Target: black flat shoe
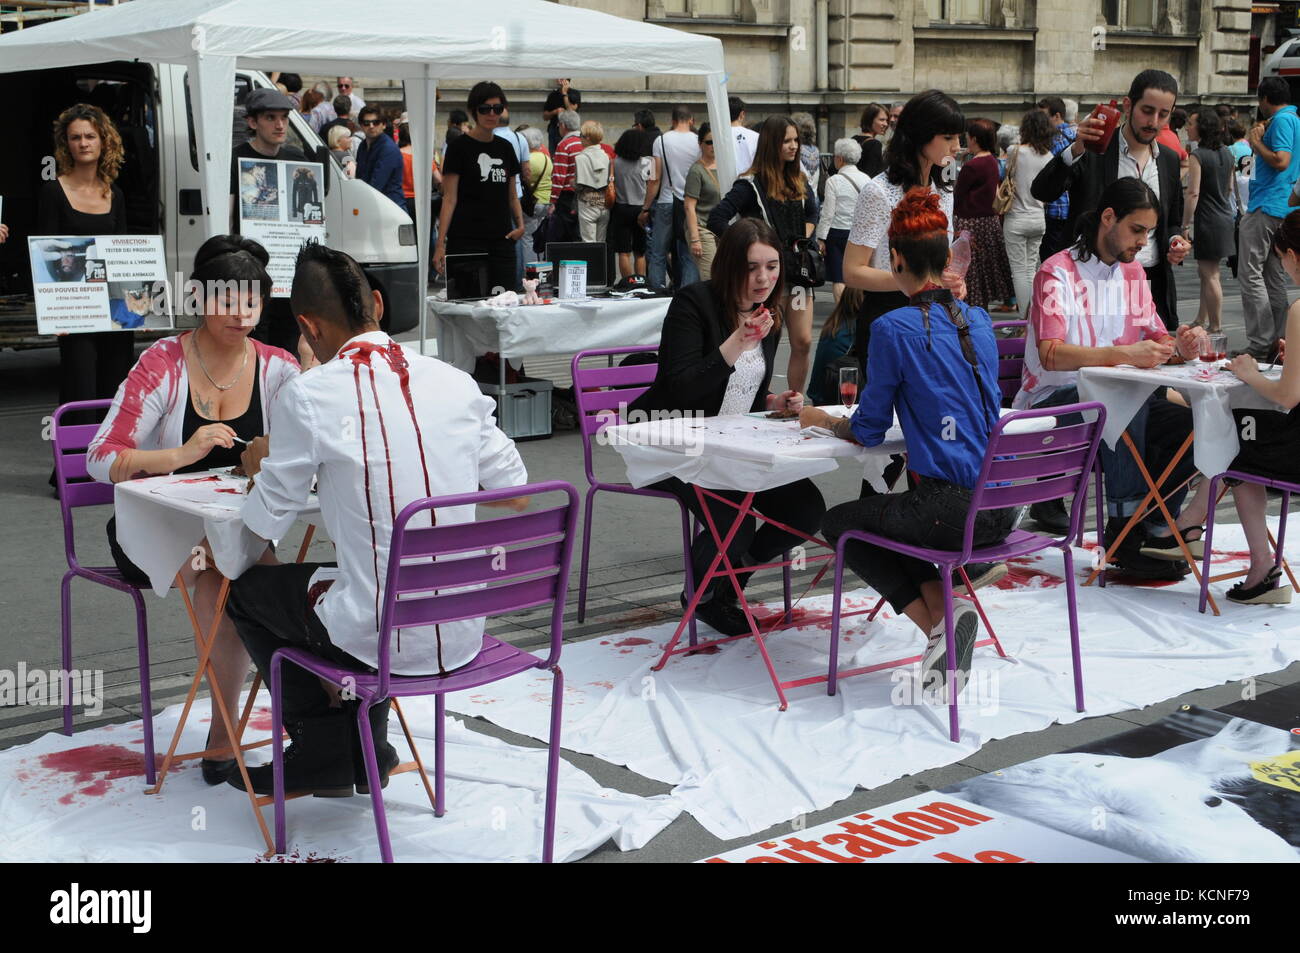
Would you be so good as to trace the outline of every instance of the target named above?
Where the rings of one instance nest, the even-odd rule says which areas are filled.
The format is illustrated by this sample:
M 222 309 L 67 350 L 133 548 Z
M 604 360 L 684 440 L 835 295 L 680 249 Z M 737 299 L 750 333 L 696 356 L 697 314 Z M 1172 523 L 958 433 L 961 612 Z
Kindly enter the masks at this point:
M 713 599 L 697 604 L 695 617 L 708 625 L 724 636 L 733 636 L 749 634 L 751 630 L 748 619 L 737 602 L 726 601 L 715 595 Z M 682 606 L 686 607 L 688 601 L 683 593 L 681 597 Z
M 1063 498 L 1039 503 L 1031 505 L 1028 516 L 1041 528 L 1054 536 L 1063 536 L 1070 530 L 1070 515 L 1066 508 Z
M 207 785 L 214 786 L 227 782 L 232 774 L 236 773 L 236 763 L 235 759 L 223 760 L 216 760 L 202 759 L 201 764 L 202 778 Z

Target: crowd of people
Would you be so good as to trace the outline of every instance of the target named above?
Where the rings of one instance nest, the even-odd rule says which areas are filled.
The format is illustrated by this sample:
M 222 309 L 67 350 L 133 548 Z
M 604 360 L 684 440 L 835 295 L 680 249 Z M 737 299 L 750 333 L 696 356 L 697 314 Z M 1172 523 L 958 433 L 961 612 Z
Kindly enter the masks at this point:
M 899 103 L 866 105 L 857 135 L 836 140 L 824 168 L 811 117 L 770 115 L 751 129 L 744 102 L 732 97 L 730 128 L 714 128 L 678 105 L 665 131 L 644 108 L 611 146 L 600 122 L 581 119 L 582 94 L 561 78 L 546 100 L 542 126 L 511 126 L 507 94 L 494 82 L 479 82 L 450 118 L 432 173 L 438 195 L 427 219 L 415 205 L 409 130 L 338 78 L 336 93 L 282 74 L 279 88 L 253 90 L 244 104 L 249 138 L 234 155 L 303 158 L 285 141 L 289 112 L 300 111 L 350 170 L 435 231 L 434 267 L 453 254 L 486 254 L 493 284 L 518 288 L 525 254 L 553 240 L 608 241 L 619 271 L 673 292 L 660 339 L 656 378 L 631 409 L 720 415 L 775 410 L 865 446 L 881 444 L 897 413 L 908 444 L 904 488 L 881 494 L 864 482 L 860 499 L 830 502 L 809 479 L 757 493 L 754 509 L 791 529 L 832 539 L 863 529 L 922 547 L 956 549 L 1001 401 L 993 311 L 1018 312 L 1028 325 L 1018 409 L 1077 404 L 1080 368 L 1194 361 L 1221 322 L 1220 263 L 1235 254 L 1249 338 L 1229 369 L 1264 398 L 1289 409 L 1300 405 L 1300 364 L 1285 364 L 1280 380 L 1264 377 L 1258 363 L 1280 361 L 1300 308 L 1287 308 L 1286 287 L 1300 280 L 1300 124 L 1284 81 L 1262 80 L 1257 118 L 1223 106 L 1179 111 L 1177 80 L 1158 69 L 1134 77 L 1117 128 L 1062 98 L 1046 97 L 1012 131 L 986 118 L 968 119 L 952 96 L 932 88 Z M 233 214 L 231 234 L 208 240 L 194 259 L 194 279 L 227 290 L 208 299 L 198 328 L 154 343 L 132 366 L 129 335 L 62 338 L 63 401 L 117 395 L 88 452 L 90 475 L 110 481 L 238 463 L 256 479 L 242 518 L 263 539 L 282 538 L 318 473 L 322 517 L 339 553 L 339 566 L 279 565 L 269 546 L 259 565 L 234 582 L 213 655 L 219 691 L 233 707 L 251 659 L 267 678 L 271 652 L 289 642 L 336 660 L 374 667 L 377 598 L 386 570 L 375 541 L 391 534 L 393 515 L 414 498 L 526 483 L 524 465 L 471 378 L 438 361 L 407 354 L 379 328 L 384 304 L 355 260 L 319 244 L 302 248 L 289 299 L 271 298 L 266 249 L 239 234 Z M 120 137 L 100 109 L 77 104 L 60 115 L 53 133 L 59 175 L 41 193 L 42 232 L 109 235 L 121 230 Z M 293 666 L 285 669 L 285 719 L 296 753 L 285 760 L 290 792 L 345 793 L 364 781 L 348 708 Z M 927 637 L 922 673 L 944 680 L 944 585 L 935 565 L 854 541 L 845 550 L 849 566 Z M 1254 411 L 1233 470 L 1300 480 L 1300 414 Z M 1251 554 L 1249 572 L 1227 597 L 1241 603 L 1285 601 L 1267 536 L 1264 489 L 1247 483 L 1232 487 Z M 1175 393 L 1157 390 L 1126 427 L 1149 472 L 1161 472 L 1191 431 L 1191 411 Z M 1123 539 L 1114 560 L 1129 576 L 1178 580 L 1190 571 L 1167 523 L 1156 514 Z M 482 626 L 456 624 L 398 646 L 392 670 L 410 675 L 452 670 L 474 657 Z M 1147 491 L 1134 456 L 1102 446 L 1108 544 L 1117 539 Z M 1189 455 L 1166 479 L 1169 507 L 1194 556 L 1211 501 Z M 736 566 L 764 564 L 798 539 L 783 527 L 748 519 L 729 542 Z M 340 431 L 359 400 L 387 425 L 388 467 L 375 469 Z M 750 631 L 730 579 L 722 578 L 702 596 L 699 617 L 727 636 Z M 825 399 L 827 374 L 849 362 L 866 382 L 852 418 L 832 417 L 804 397 Z M 1202 304 L 1194 322 L 1179 326 L 1174 269 L 1191 253 L 1198 264 Z M 216 569 L 182 571 L 205 632 L 215 611 Z M 982 512 L 974 525 L 976 547 L 1003 541 L 1019 518 L 1015 508 Z M 956 671 L 966 673 L 980 620 L 965 602 L 955 613 Z M 819 253 L 836 303 L 814 355 L 812 329 Z M 733 136 L 738 177 L 722 183 L 715 150 L 718 134 Z M 1069 523 L 1062 500 L 1029 513 L 1041 527 L 1062 534 Z M 385 777 L 397 758 L 384 739 L 386 708 L 371 721 Z M 657 485 L 705 517 L 695 488 L 674 478 Z M 228 758 L 204 761 L 207 781 L 241 783 Z M 697 579 L 717 555 L 710 535 L 698 536 L 693 557 Z M 979 565 L 965 571 L 972 589 L 996 579 L 1006 567 Z M 111 521 L 109 543 L 124 579 L 143 577 L 117 545 Z M 791 345 L 784 386 L 773 388 L 781 335 Z M 958 236 L 971 245 L 968 270 L 953 267 Z M 717 491 L 715 522 L 743 494 Z M 253 769 L 253 787 L 269 794 L 269 770 Z M 214 720 L 209 754 L 230 743 Z

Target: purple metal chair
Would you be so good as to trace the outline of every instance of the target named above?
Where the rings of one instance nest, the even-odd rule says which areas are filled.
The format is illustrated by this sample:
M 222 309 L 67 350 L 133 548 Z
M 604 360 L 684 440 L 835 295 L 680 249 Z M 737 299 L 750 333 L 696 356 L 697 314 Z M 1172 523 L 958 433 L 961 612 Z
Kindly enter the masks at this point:
M 994 427 L 971 500 L 960 551 L 931 550 L 862 531 L 847 532 L 837 540 L 832 622 L 830 636 L 828 695 L 836 692 L 840 610 L 846 542 L 857 540 L 937 564 L 945 598 L 947 685 L 954 685 L 955 655 L 952 575 L 955 569 L 970 562 L 999 562 L 1055 547 L 1063 550 L 1077 711 L 1084 711 L 1075 585 L 1071 543 L 1081 532 L 1088 478 L 1102 479 L 1095 460 L 1106 414 L 1103 404 L 1090 402 L 1013 413 L 1002 417 Z M 1058 498 L 1073 493 L 1070 531 L 1060 539 L 1024 530 L 1014 530 L 1002 544 L 973 549 L 974 521 L 978 511 L 1015 507 Z M 1031 433 L 1005 434 L 1006 427 L 1015 421 L 1082 413 L 1095 410 L 1096 419 Z M 949 692 L 950 739 L 959 740 L 958 692 Z M 1104 507 L 1098 507 L 1098 534 L 1101 539 Z
M 433 694 L 436 698 L 434 816 L 444 815 L 444 730 L 446 693 L 466 690 L 534 669 L 549 670 L 554 675 L 543 840 L 543 862 L 552 862 L 557 793 L 563 676 L 559 666 L 578 493 L 568 482 L 552 482 L 417 500 L 405 507 L 395 519 L 378 638 L 378 673 L 335 665 L 305 650 L 288 647 L 276 650 L 270 666 L 274 724 L 281 724 L 281 666 L 286 660 L 340 687 L 347 683 L 359 699 L 357 718 L 382 859 L 393 860 L 368 709 L 385 698 Z M 389 674 L 390 643 L 395 630 L 513 612 L 552 603 L 550 652 L 545 659 L 484 634 L 482 650 L 473 661 L 444 675 L 404 676 Z M 438 508 L 490 502 L 556 492 L 564 493 L 568 499 L 559 506 L 455 525 L 412 528 L 407 525 L 417 515 Z M 276 851 L 286 851 L 285 801 L 282 747 L 273 744 Z M 466 557 L 429 562 L 429 557 L 473 553 Z
M 1022 373 L 1026 343 L 1027 321 L 1020 320 L 994 322 L 992 326 L 996 339 L 999 361 L 998 368 L 998 384 L 1003 397 L 1002 406 L 1008 408 L 1021 387 Z M 1011 333 L 1018 330 L 1018 334 Z
M 621 420 L 621 410 L 646 391 L 657 375 L 657 363 L 631 364 L 619 367 L 581 367 L 584 358 L 604 357 L 609 358 L 657 351 L 656 346 L 636 346 L 582 351 L 574 356 L 571 367 L 575 399 L 579 412 L 579 430 L 583 445 L 585 475 L 588 483 L 584 504 L 584 526 L 578 598 L 577 621 L 584 621 L 595 494 L 601 491 L 669 499 L 680 507 L 685 571 L 685 589 L 688 599 L 694 592 L 694 576 L 691 556 L 692 544 L 691 514 L 687 506 L 674 494 L 648 488 L 636 488 L 626 483 L 612 483 L 600 480 L 595 476 L 593 468 L 592 441 L 605 427 Z M 788 622 L 791 607 L 791 574 L 788 566 L 783 569 L 784 603 Z M 693 646 L 697 642 L 696 621 L 693 615 L 689 622 L 689 642 Z
M 125 580 L 117 567 L 84 567 L 76 556 L 73 509 L 90 506 L 113 505 L 114 486 L 90 479 L 86 465 L 86 451 L 100 424 L 63 424 L 63 419 L 67 414 L 83 411 L 106 412 L 111 405 L 110 399 L 65 403 L 55 411 L 51 436 L 64 536 L 66 560 L 69 568 L 62 578 L 60 591 L 62 664 L 64 671 L 72 670 L 72 613 L 70 583 L 75 576 L 130 595 L 135 605 L 141 703 L 143 718 L 144 758 L 146 783 L 155 784 L 154 745 L 150 685 L 148 631 L 146 609 L 141 588 Z M 65 697 L 63 709 L 63 733 L 73 735 L 72 699 Z
M 1275 566 L 1281 569 L 1284 565 L 1284 544 L 1290 498 L 1292 493 L 1300 494 L 1300 484 L 1267 478 L 1252 474 L 1229 470 L 1210 478 L 1209 497 L 1213 503 L 1208 508 L 1204 542 L 1204 550 L 1198 609 L 1200 613 L 1205 613 L 1210 582 L 1233 578 L 1245 574 L 1240 572 L 1226 574 L 1210 579 L 1210 566 L 1212 555 L 1212 542 L 1216 505 L 1219 499 L 1218 484 L 1226 479 L 1255 484 L 1281 491 L 1282 498 L 1277 537 L 1274 543 Z M 1300 591 L 1288 565 L 1287 572 L 1294 589 Z

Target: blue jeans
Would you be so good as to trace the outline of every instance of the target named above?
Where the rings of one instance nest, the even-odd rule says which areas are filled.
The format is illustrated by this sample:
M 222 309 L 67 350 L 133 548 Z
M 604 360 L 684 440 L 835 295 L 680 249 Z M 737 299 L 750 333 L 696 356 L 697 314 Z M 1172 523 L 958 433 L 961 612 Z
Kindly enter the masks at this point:
M 673 244 L 673 201 L 655 203 L 652 207 L 651 222 L 651 234 L 647 249 L 647 281 L 652 288 L 662 288 L 667 286 L 667 259 Z M 688 247 L 684 241 L 678 240 L 675 248 L 674 287 L 679 289 L 700 279 L 698 269 Z
M 1139 409 L 1125 429 L 1154 480 L 1167 465 L 1192 429 L 1190 409 L 1168 401 L 1157 389 Z M 1111 450 L 1103 440 L 1099 448 L 1107 499 L 1107 512 L 1110 517 L 1130 517 L 1150 490 L 1131 452 L 1122 444 Z M 1041 408 L 1079 402 L 1077 386 L 1061 387 L 1034 407 Z M 1187 479 L 1196 469 L 1189 452 L 1173 472 L 1162 489 L 1177 485 Z M 1170 495 L 1167 502 L 1170 512 L 1177 517 L 1187 492 L 1185 487 Z M 1143 522 L 1148 528 L 1161 529 L 1167 526 L 1158 507 L 1153 509 Z M 1067 424 L 1082 422 L 1061 417 L 1060 422 Z

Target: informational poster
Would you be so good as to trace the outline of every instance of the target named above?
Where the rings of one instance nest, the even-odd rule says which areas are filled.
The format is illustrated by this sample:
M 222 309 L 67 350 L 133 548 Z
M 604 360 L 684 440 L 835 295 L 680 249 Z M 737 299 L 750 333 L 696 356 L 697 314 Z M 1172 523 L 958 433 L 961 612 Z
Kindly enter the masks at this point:
M 305 241 L 325 241 L 324 196 L 324 172 L 320 163 L 252 158 L 239 158 L 239 197 L 241 234 L 262 244 L 270 255 L 269 272 L 273 281 L 273 297 L 289 297 L 298 252 Z
M 109 236 L 33 236 L 28 239 L 39 333 L 47 334 L 166 329 L 173 327 L 172 310 L 167 281 L 162 237 L 158 235 L 113 235 Z

